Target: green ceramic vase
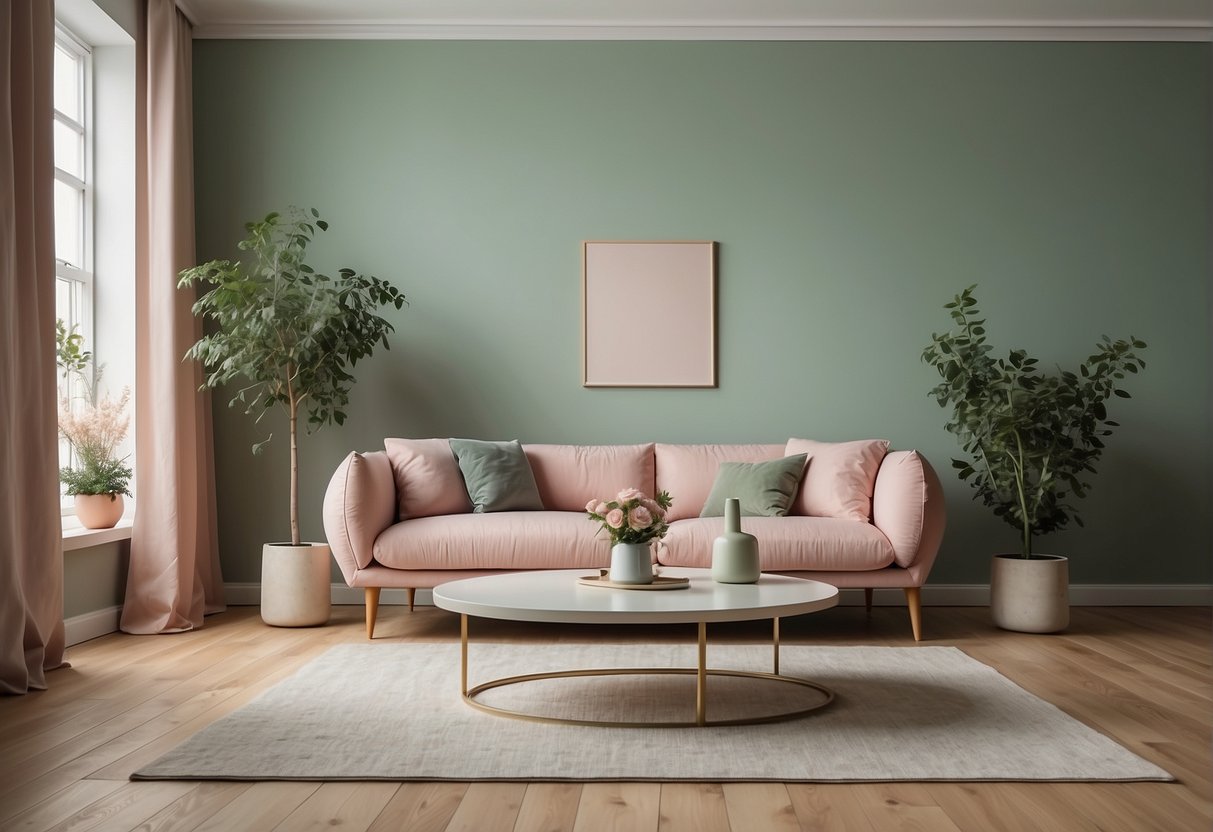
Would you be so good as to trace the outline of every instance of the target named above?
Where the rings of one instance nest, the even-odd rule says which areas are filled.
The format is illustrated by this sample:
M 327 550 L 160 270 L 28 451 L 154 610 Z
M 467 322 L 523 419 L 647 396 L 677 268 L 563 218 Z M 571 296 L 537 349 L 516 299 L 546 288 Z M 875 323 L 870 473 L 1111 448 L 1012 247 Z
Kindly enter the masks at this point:
M 735 584 L 756 583 L 760 576 L 760 566 L 757 539 L 752 535 L 742 532 L 740 526 L 740 504 L 738 498 L 728 498 L 725 502 L 725 532 L 714 540 L 713 549 L 711 575 L 716 582 Z

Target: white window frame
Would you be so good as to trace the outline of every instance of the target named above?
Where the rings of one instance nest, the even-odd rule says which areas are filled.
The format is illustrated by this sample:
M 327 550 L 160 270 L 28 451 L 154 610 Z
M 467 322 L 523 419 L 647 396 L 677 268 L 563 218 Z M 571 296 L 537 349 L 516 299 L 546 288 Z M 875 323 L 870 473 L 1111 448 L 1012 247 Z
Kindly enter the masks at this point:
M 82 178 L 56 166 L 54 170 L 54 179 L 82 192 L 81 209 L 81 242 L 82 264 L 72 264 L 56 257 L 56 280 L 65 280 L 72 284 L 79 299 L 79 320 L 73 322 L 84 337 L 87 348 L 94 348 L 94 367 L 96 363 L 94 313 L 94 168 L 93 69 L 91 48 L 62 24 L 56 22 L 56 45 L 78 58 L 79 74 L 77 83 L 80 94 L 82 120 L 78 121 L 56 109 L 52 112 L 54 121 L 69 127 L 83 136 Z M 74 500 L 64 495 L 61 499 L 61 515 L 70 516 L 75 515 Z

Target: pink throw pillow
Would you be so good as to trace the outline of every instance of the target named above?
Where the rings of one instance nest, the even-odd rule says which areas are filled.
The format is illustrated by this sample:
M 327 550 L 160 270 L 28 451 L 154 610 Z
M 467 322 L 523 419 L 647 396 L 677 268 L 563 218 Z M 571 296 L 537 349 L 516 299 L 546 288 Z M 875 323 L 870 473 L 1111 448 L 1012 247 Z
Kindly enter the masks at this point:
M 386 438 L 385 447 L 392 468 L 396 487 L 400 520 L 423 517 L 471 512 L 472 508 L 462 476 L 447 439 L 410 439 Z
M 829 443 L 792 438 L 786 444 L 785 455 L 808 454 L 808 464 L 790 514 L 826 517 L 870 522 L 872 499 L 877 473 L 889 446 L 888 440 L 865 440 L 837 443 Z

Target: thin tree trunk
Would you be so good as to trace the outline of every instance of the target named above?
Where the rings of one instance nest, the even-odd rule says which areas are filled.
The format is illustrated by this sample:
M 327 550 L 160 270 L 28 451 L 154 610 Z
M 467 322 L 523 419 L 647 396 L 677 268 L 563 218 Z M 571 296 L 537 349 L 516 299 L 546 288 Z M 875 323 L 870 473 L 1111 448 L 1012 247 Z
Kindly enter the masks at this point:
M 295 546 L 301 545 L 301 539 L 298 514 L 298 458 L 297 435 L 297 411 L 298 407 L 292 387 L 288 385 L 288 391 L 290 399 L 289 423 L 290 431 L 290 511 L 291 543 Z

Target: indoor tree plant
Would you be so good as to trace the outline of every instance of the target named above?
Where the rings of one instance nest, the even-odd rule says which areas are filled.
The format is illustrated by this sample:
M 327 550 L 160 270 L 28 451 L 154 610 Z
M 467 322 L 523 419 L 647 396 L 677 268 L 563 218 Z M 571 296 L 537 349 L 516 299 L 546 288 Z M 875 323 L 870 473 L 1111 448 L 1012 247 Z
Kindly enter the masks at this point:
M 1072 501 L 1085 496 L 1104 447 L 1103 439 L 1119 424 L 1109 419 L 1106 404 L 1111 396 L 1130 397 L 1119 385 L 1127 374 L 1136 374 L 1146 365 L 1135 353 L 1147 345 L 1134 337 L 1113 341 L 1105 335 L 1076 371 L 1044 372 L 1024 350 L 1013 349 L 1003 358 L 994 358 L 971 285 L 946 305 L 955 326 L 949 332 L 933 334 L 921 357 L 942 376 L 931 393 L 941 407 L 952 407 L 952 417 L 945 427 L 957 437 L 968 458 L 951 462 L 962 480 L 971 483 L 977 498 L 1018 531 L 1022 545 L 1018 554 L 995 556 L 991 580 L 991 606 L 996 625 L 1031 632 L 1053 632 L 1068 625 L 1067 559 L 1033 551 L 1033 537 L 1083 523 Z
M 181 271 L 179 285 L 210 287 L 193 305 L 194 314 L 209 323 L 206 333 L 186 354 L 206 367 L 203 389 L 242 383 L 229 401 L 260 420 L 269 410 L 282 409 L 288 420 L 290 449 L 289 544 L 267 544 L 263 550 L 262 617 L 267 623 L 289 626 L 324 623 L 329 615 L 328 546 L 301 542 L 298 487 L 298 427 L 302 416 L 310 429 L 344 422 L 353 377 L 350 370 L 359 359 L 370 356 L 377 344 L 389 349 L 387 335 L 395 330 L 377 311 L 386 304 L 401 309 L 406 298 L 387 281 L 342 267 L 334 277 L 317 272 L 305 262 L 306 250 L 317 232 L 329 227 L 314 208 L 307 214 L 294 208 L 285 216 L 275 212 L 245 226 L 248 236 L 237 247 L 248 254 L 247 261 L 215 260 Z M 290 591 L 273 586 L 294 584 L 300 593 L 312 592 L 311 597 L 293 597 Z M 272 435 L 252 447 L 259 453 Z

